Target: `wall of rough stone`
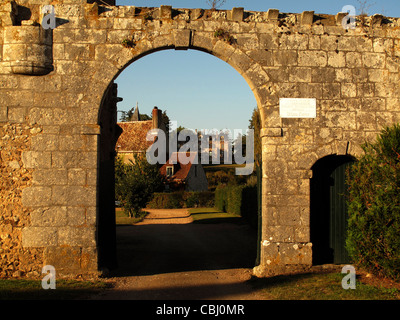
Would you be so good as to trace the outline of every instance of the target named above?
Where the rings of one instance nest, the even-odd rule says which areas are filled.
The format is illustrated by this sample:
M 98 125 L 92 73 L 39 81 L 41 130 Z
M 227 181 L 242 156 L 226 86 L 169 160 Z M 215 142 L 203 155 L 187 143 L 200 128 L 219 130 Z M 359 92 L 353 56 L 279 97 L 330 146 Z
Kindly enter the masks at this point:
M 341 25 L 342 15 L 333 16 L 313 13 L 285 14 L 272 9 L 267 12 L 249 12 L 237 7 L 228 11 L 191 9 L 116 7 L 88 4 L 84 1 L 47 1 L 21 0 L 0 5 L 0 104 L 1 188 L 0 192 L 1 276 L 37 276 L 43 264 L 55 265 L 58 275 L 96 274 L 98 270 L 99 191 L 100 115 L 105 93 L 114 79 L 127 65 L 155 51 L 167 49 L 185 50 L 194 49 L 209 53 L 228 63 L 242 75 L 255 95 L 262 118 L 263 166 L 263 203 L 261 265 L 254 270 L 258 276 L 308 268 L 312 260 L 312 244 L 310 240 L 310 188 L 311 168 L 317 160 L 332 154 L 360 155 L 360 144 L 374 137 L 381 127 L 400 121 L 399 99 L 400 19 L 376 16 L 359 19 L 356 29 L 345 30 Z M 279 114 L 279 98 L 317 98 L 317 117 L 310 119 L 282 119 Z M 42 5 L 54 3 L 58 28 L 44 32 L 40 27 Z M 217 30 L 226 37 L 216 37 Z

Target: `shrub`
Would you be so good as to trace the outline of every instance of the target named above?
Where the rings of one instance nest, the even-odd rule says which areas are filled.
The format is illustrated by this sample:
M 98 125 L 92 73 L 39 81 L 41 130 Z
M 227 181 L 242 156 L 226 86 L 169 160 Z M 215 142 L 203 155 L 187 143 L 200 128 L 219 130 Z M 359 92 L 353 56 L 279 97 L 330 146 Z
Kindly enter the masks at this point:
M 216 189 L 215 194 L 215 207 L 219 210 L 224 212 L 231 213 L 238 215 L 248 220 L 249 224 L 255 228 L 258 224 L 258 207 L 257 190 L 257 186 L 239 185 L 229 185 L 227 186 L 220 186 Z
M 348 212 L 349 216 L 346 246 L 350 256 L 355 264 L 366 269 L 375 274 L 386 276 L 396 279 L 400 279 L 400 166 L 400 126 L 396 125 L 390 128 L 385 128 L 378 137 L 376 143 L 367 143 L 363 145 L 364 155 L 353 164 L 347 175 L 347 180 L 349 187 Z
M 163 177 L 160 173 L 157 166 L 150 165 L 144 156 L 135 156 L 135 164 L 124 164 L 122 160 L 118 157 L 116 158 L 115 171 L 115 188 L 116 198 L 120 201 L 125 212 L 131 217 L 140 215 L 140 211 L 145 207 L 154 192 L 162 190 L 163 186 Z
M 154 194 L 151 200 L 148 204 L 147 206 L 150 208 L 157 209 L 162 209 L 183 208 L 184 204 L 183 197 L 183 192 L 173 192 L 171 193 L 154 193 Z
M 166 209 L 177 208 L 181 208 L 188 207 L 186 208 L 201 207 L 214 207 L 214 192 L 207 191 L 197 192 L 188 192 L 178 191 L 180 192 L 162 193 L 155 193 L 152 198 L 148 205 L 149 208 L 157 209 L 168 208 Z

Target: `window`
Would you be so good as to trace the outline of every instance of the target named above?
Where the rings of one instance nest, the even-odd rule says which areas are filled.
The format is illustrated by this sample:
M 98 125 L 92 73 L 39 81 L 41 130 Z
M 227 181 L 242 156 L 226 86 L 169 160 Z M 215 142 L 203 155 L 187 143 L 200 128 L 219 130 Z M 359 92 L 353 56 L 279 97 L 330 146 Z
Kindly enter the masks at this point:
M 168 166 L 166 169 L 166 175 L 169 177 L 173 175 L 173 166 Z

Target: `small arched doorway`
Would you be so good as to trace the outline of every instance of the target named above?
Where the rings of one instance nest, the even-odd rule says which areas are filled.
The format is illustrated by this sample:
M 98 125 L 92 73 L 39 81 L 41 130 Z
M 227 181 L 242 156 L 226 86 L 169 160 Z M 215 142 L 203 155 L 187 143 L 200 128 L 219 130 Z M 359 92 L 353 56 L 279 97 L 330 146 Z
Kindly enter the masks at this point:
M 335 155 L 330 155 L 319 160 L 312 166 L 313 175 L 310 184 L 310 236 L 313 247 L 313 265 L 336 263 L 337 264 L 349 263 L 349 259 L 345 245 L 347 230 L 347 210 L 346 195 L 347 191 L 346 178 L 346 171 L 354 160 L 351 156 L 345 155 L 341 156 Z

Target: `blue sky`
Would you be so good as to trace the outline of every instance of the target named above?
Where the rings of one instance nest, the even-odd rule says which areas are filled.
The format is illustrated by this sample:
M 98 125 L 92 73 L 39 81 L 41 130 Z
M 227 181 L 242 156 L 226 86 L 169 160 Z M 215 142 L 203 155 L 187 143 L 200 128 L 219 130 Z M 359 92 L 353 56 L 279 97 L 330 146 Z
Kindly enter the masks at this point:
M 170 119 L 187 128 L 196 129 L 246 129 L 253 110 L 257 105 L 253 94 L 246 82 L 237 71 L 223 61 L 209 54 L 193 50 L 184 51 L 166 50 L 148 55 L 135 62 L 125 69 L 116 80 L 118 87 L 118 95 L 125 100 L 118 104 L 118 109 L 126 111 L 133 107 L 138 103 L 140 112 L 150 114 L 154 105 L 166 111 Z M 234 7 L 243 7 L 247 10 L 256 11 L 265 11 L 272 7 L 284 12 L 298 13 L 311 9 L 317 13 L 336 14 L 346 5 L 353 5 L 356 9 L 360 8 L 359 2 L 355 0 L 337 1 L 308 0 L 298 1 L 289 0 L 273 1 L 249 0 L 227 0 L 225 5 L 220 9 L 230 9 Z M 206 0 L 117 0 L 117 5 L 132 5 L 140 7 L 158 7 L 162 5 L 171 5 L 176 8 L 208 8 Z M 400 0 L 379 0 L 369 1 L 368 14 L 380 13 L 392 17 L 400 17 Z

